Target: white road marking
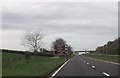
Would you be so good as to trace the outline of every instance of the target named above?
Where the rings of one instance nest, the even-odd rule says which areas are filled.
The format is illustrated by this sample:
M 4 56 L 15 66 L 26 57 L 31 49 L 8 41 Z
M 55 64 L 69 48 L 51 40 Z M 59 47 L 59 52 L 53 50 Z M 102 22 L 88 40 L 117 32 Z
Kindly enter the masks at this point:
M 89 64 L 88 62 L 87 64 Z
M 118 63 L 107 61 L 96 59 L 88 57 L 83 56 L 83 57 L 94 60 L 103 62 L 113 64 L 120 65 L 120 63 Z
M 102 73 L 106 76 L 111 76 L 105 72 Z
M 84 63 L 86 62 L 85 60 Z
M 95 68 L 95 66 L 92 66 L 92 68 Z
M 64 63 L 60 68 L 59 67 L 57 71 L 55 71 L 55 72 L 50 78 L 54 77 L 63 67 L 63 65 L 64 67 L 66 63 L 67 64 L 70 59 Z

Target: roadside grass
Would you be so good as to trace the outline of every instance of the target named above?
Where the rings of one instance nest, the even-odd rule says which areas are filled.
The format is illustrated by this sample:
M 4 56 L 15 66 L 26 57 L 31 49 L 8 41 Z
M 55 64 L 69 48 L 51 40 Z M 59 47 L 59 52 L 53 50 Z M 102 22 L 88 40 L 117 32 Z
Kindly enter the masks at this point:
M 3 52 L 2 59 L 3 57 L 2 70 L 2 75 L 5 76 L 43 76 L 48 73 L 48 71 L 52 70 L 54 68 L 60 64 L 64 62 L 69 58 L 71 57 L 56 58 L 52 57 L 36 56 L 37 57 L 33 56 L 28 60 L 27 61 L 24 57 L 24 55 L 20 54 L 4 53 Z
M 0 78 L 2 75 L 2 53 L 0 51 Z
M 120 55 L 115 55 L 117 56 L 113 55 L 104 55 L 92 54 L 85 54 L 84 56 L 96 59 L 107 61 L 113 62 L 120 63 L 120 59 L 119 61 Z

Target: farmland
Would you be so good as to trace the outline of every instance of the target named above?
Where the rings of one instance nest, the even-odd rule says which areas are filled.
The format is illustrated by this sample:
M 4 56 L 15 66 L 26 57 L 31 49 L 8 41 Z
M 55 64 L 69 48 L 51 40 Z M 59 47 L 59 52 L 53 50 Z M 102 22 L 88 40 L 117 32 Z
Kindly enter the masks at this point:
M 2 62 L 3 65 L 2 70 L 2 75 L 5 76 L 42 76 L 46 75 L 49 71 L 56 67 L 60 64 L 67 60 L 69 57 L 59 58 L 52 57 L 38 56 L 31 56 L 31 58 L 27 60 L 27 58 L 26 60 L 23 54 L 4 53 L 2 55 L 3 64 Z

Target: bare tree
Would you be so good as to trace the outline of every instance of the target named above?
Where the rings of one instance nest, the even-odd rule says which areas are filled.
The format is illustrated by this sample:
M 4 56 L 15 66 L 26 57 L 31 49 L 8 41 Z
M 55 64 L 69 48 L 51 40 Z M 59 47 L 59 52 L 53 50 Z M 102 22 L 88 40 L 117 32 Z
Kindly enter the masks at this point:
M 43 37 L 43 33 L 41 31 L 37 31 L 31 32 L 30 31 L 26 32 L 23 36 L 22 43 L 23 45 L 28 47 L 34 51 L 35 53 L 42 47 L 43 43 L 42 41 Z

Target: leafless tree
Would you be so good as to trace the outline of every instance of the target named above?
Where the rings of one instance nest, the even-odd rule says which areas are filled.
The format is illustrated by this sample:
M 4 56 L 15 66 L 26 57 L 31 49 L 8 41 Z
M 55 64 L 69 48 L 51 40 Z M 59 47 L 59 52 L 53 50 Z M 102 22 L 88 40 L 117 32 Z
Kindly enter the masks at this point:
M 43 41 L 42 40 L 44 35 L 43 34 L 41 31 L 37 31 L 31 32 L 32 31 L 27 31 L 23 36 L 22 41 L 22 45 L 29 47 L 31 49 L 36 53 L 43 45 Z

